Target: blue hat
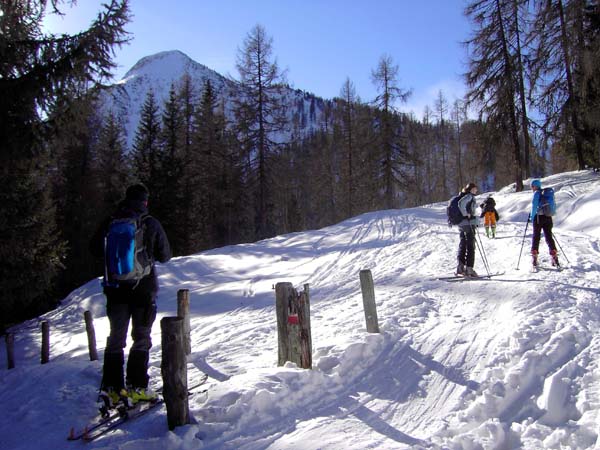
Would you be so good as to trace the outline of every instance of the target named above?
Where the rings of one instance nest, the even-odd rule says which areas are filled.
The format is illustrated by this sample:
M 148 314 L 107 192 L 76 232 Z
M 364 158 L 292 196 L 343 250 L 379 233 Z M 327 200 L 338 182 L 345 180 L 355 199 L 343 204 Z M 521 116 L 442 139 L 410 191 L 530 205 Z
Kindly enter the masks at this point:
M 531 186 L 536 188 L 541 189 L 541 181 L 539 179 L 535 179 L 531 181 Z

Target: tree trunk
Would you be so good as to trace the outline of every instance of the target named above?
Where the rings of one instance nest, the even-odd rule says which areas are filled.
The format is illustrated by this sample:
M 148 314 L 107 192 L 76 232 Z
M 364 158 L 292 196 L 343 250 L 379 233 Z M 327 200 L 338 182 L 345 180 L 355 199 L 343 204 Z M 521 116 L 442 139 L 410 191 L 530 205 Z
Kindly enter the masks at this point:
M 508 44 L 504 27 L 504 21 L 499 0 L 496 0 L 497 11 L 504 58 L 504 62 L 505 82 L 507 86 L 506 98 L 509 110 L 511 134 L 513 144 L 515 171 L 515 177 L 516 191 L 520 193 L 523 189 L 523 175 L 519 136 L 514 100 L 515 94 L 513 85 L 514 73 L 508 48 Z
M 564 10 L 562 0 L 558 0 L 557 4 L 559 12 L 561 31 L 561 41 L 565 66 L 565 70 L 567 82 L 568 96 L 568 108 L 570 113 L 574 135 L 578 165 L 579 169 L 583 170 L 586 166 L 583 153 L 583 145 L 578 116 L 580 104 L 580 98 L 575 92 L 573 78 L 571 68 L 572 63 L 569 51 L 569 45 L 564 14 Z
M 519 10 L 517 0 L 513 0 L 514 13 L 515 19 L 515 28 L 517 47 L 516 49 L 517 53 L 519 88 L 519 94 L 521 106 L 521 124 L 523 136 L 523 151 L 525 175 L 527 179 L 530 175 L 530 139 L 528 130 L 529 124 L 527 113 L 524 79 L 524 70 L 522 60 L 522 52 L 520 40 L 519 14 Z

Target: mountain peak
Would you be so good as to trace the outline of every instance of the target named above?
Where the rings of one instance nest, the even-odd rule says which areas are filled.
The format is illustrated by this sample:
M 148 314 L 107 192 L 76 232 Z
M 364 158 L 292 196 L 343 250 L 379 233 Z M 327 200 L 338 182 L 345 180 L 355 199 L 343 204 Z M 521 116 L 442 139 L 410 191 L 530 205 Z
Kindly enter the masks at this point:
M 164 78 L 171 78 L 172 75 L 176 74 L 180 75 L 193 69 L 209 70 L 209 69 L 193 60 L 186 54 L 178 50 L 169 50 L 147 56 L 139 60 L 125 75 L 122 82 L 138 76 L 149 75 L 158 75 Z

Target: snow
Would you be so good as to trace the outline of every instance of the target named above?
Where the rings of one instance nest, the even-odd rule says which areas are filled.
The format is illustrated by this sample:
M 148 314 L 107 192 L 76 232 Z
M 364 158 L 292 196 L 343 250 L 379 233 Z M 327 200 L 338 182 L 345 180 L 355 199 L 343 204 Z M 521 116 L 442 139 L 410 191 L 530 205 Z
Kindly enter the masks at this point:
M 376 211 L 323 229 L 290 234 L 251 244 L 231 246 L 175 259 L 160 267 L 159 316 L 154 326 L 150 368 L 153 383 L 160 385 L 160 317 L 175 315 L 177 289 L 190 289 L 192 354 L 188 358 L 190 384 L 203 372 L 209 375 L 208 392 L 190 397 L 190 408 L 194 423 L 169 432 L 164 406 L 85 446 L 90 449 L 167 450 L 214 449 L 490 449 L 599 449 L 600 391 L 600 286 L 600 224 L 597 206 L 600 202 L 600 175 L 582 170 L 543 178 L 543 186 L 554 186 L 559 207 L 554 228 L 561 248 L 562 273 L 551 268 L 544 241 L 540 244 L 541 272 L 528 271 L 531 227 L 527 231 L 522 258 L 517 269 L 532 192 L 515 193 L 512 185 L 493 193 L 501 217 L 496 240 L 487 239 L 480 228 L 481 241 L 492 271 L 506 272 L 492 279 L 449 283 L 436 278 L 452 272 L 458 232 L 445 224 L 444 202 L 405 210 Z M 83 445 L 65 440 L 71 427 L 81 428 L 96 415 L 95 398 L 101 375 L 101 362 L 89 362 L 83 312 L 92 310 L 100 356 L 109 330 L 99 280 L 93 280 L 71 293 L 57 310 L 15 327 L 16 369 L 0 368 L 0 401 L 3 419 L 0 425 L 0 449 L 63 449 Z M 274 284 L 287 281 L 299 288 L 310 283 L 313 370 L 303 370 L 290 363 L 278 368 Z M 359 280 L 360 269 L 372 270 L 381 334 L 367 334 Z M 40 365 L 40 320 L 51 322 L 51 361 Z M 476 270 L 486 273 L 480 254 L 476 255 Z M 0 345 L 0 359 L 6 362 L 6 349 Z

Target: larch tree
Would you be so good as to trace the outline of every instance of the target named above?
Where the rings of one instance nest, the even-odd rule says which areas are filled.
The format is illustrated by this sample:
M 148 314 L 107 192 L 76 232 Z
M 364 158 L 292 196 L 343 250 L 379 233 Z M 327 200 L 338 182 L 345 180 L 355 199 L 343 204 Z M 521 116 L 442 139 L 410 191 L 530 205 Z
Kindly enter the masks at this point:
M 519 124 L 518 113 L 520 68 L 515 50 L 515 35 L 513 26 L 514 2 L 503 0 L 478 0 L 469 2 L 464 12 L 473 22 L 476 28 L 474 34 L 466 43 L 469 55 L 469 69 L 466 75 L 468 90 L 467 97 L 469 104 L 479 106 L 486 118 L 503 124 L 508 130 L 513 149 L 513 165 L 515 182 L 517 191 L 523 191 L 523 162 L 521 140 L 522 129 Z
M 406 101 L 411 94 L 410 90 L 405 90 L 399 87 L 398 73 L 399 69 L 390 56 L 384 55 L 380 58 L 378 65 L 371 73 L 371 79 L 377 90 L 377 95 L 373 103 L 379 110 L 380 116 L 377 121 L 378 131 L 378 154 L 380 155 L 382 187 L 384 194 L 384 206 L 389 209 L 397 206 L 395 200 L 396 191 L 405 184 L 402 178 L 401 166 L 406 161 L 406 155 L 401 140 L 401 130 L 398 126 L 396 103 Z
M 448 134 L 447 117 L 449 113 L 449 104 L 441 89 L 439 91 L 434 106 L 435 114 L 438 120 L 437 129 L 437 148 L 441 155 L 441 183 L 437 183 L 440 189 L 438 193 L 442 198 L 447 198 L 448 174 Z
M 271 170 L 271 156 L 275 154 L 281 144 L 278 135 L 284 128 L 286 121 L 282 91 L 285 80 L 273 55 L 272 38 L 268 36 L 264 27 L 257 24 L 247 35 L 241 48 L 238 52 L 236 67 L 239 73 L 239 91 L 236 96 L 234 109 L 238 124 L 240 140 L 247 153 L 250 167 L 249 180 L 254 181 L 255 197 L 255 219 L 256 237 L 260 239 L 274 234 L 273 214 L 273 202 L 270 196 L 270 185 L 273 181 Z
M 340 124 L 343 136 L 344 159 L 346 164 L 345 178 L 346 180 L 346 213 L 347 217 L 352 217 L 355 210 L 354 204 L 356 200 L 355 196 L 356 184 L 356 167 L 358 163 L 356 156 L 357 115 L 356 106 L 358 100 L 354 85 L 348 77 L 341 88 L 339 108 L 340 112 Z
M 588 159 L 593 157 L 595 151 L 594 146 L 597 142 L 597 133 L 590 130 L 599 128 L 597 117 L 586 123 L 586 119 L 591 111 L 598 110 L 598 101 L 592 99 L 597 91 L 599 65 L 598 25 L 600 14 L 600 7 L 597 1 L 585 0 L 547 0 L 536 3 L 535 20 L 530 39 L 535 50 L 532 60 L 532 80 L 536 87 L 535 102 L 545 116 L 544 128 L 556 140 L 565 139 L 575 144 L 566 146 L 572 149 L 579 169 L 585 168 Z

